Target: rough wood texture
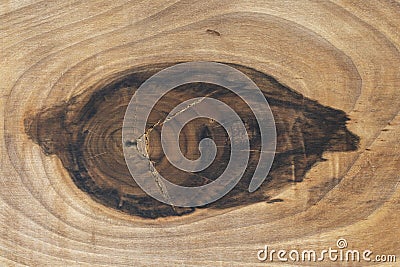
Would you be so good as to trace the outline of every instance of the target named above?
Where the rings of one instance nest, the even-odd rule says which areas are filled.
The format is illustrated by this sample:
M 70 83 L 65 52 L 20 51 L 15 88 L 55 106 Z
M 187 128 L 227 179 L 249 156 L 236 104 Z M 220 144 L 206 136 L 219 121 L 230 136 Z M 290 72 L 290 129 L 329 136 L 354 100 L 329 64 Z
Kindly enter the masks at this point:
M 399 226 L 400 193 L 398 169 L 400 165 L 400 70 L 400 3 L 396 1 L 181 1 L 8 1 L 0 3 L 1 75 L 0 115 L 1 161 L 0 265 L 58 266 L 71 265 L 147 266 L 176 265 L 205 266 L 269 266 L 273 263 L 258 262 L 257 251 L 267 245 L 274 249 L 323 249 L 334 247 L 338 237 L 346 238 L 351 249 L 370 249 L 376 254 L 396 254 L 399 262 L 400 233 Z M 201 209 L 172 209 L 149 198 L 130 179 L 121 153 L 120 132 L 124 110 L 135 88 L 150 75 L 169 64 L 196 60 L 227 62 L 246 73 L 258 84 L 270 102 L 277 122 L 279 152 L 269 179 L 253 195 L 246 192 L 249 177 L 244 177 L 236 189 L 219 201 Z M 178 100 L 212 92 L 229 103 L 236 103 L 250 128 L 254 130 L 251 148 L 257 148 L 257 130 L 247 109 L 216 86 L 198 84 L 179 88 L 169 96 L 159 110 L 166 111 Z M 160 171 L 171 173 L 178 183 L 205 183 L 215 178 L 221 166 L 212 166 L 194 180 L 171 169 L 158 150 L 158 135 L 156 130 L 151 145 L 152 156 L 159 164 Z M 195 145 L 202 136 L 213 136 L 222 143 L 225 135 L 209 121 L 198 121 L 186 129 L 188 157 L 196 157 Z M 345 263 L 325 261 L 306 265 L 340 266 Z M 224 147 L 218 156 L 224 162 L 228 147 Z M 155 112 L 152 120 L 157 121 L 165 113 Z M 252 162 L 257 160 L 257 153 L 252 153 Z M 295 184 L 287 180 L 303 181 Z M 395 266 L 388 262 L 381 266 Z M 350 265 L 364 266 L 363 262 Z

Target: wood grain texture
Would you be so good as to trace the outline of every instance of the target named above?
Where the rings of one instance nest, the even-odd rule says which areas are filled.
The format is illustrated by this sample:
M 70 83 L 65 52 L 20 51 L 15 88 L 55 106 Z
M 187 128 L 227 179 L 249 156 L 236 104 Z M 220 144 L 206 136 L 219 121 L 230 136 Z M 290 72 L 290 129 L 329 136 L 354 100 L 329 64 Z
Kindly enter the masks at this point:
M 399 226 L 400 194 L 398 169 L 400 165 L 400 34 L 400 2 L 391 0 L 368 1 L 256 1 L 105 1 L 1 1 L 0 6 L 1 65 L 0 116 L 1 173 L 0 218 L 0 263 L 5 266 L 234 266 L 285 266 L 281 263 L 266 263 L 257 261 L 257 251 L 266 244 L 275 249 L 322 249 L 334 247 L 338 238 L 346 238 L 351 249 L 370 249 L 376 254 L 396 254 L 399 262 L 400 233 Z M 338 141 L 339 149 L 323 149 L 310 166 L 310 170 L 299 175 L 303 181 L 265 189 L 261 198 L 251 202 L 251 193 L 232 200 L 247 202 L 219 207 L 206 207 L 182 216 L 142 216 L 138 213 L 118 210 L 121 194 L 113 205 L 106 206 L 80 189 L 71 177 L 67 157 L 60 156 L 60 148 L 74 141 L 57 135 L 58 116 L 54 116 L 56 106 L 67 108 L 74 117 L 98 90 L 131 70 L 172 62 L 182 62 L 195 60 L 225 62 L 272 77 L 282 85 L 278 91 L 284 95 L 286 87 L 292 89 L 309 103 L 318 103 L 315 113 L 321 115 L 321 106 L 339 112 L 338 125 L 359 139 L 358 149 L 344 149 Z M 100 178 L 109 178 L 117 170 L 101 164 L 111 159 L 95 157 L 92 161 Z M 103 142 L 88 143 L 86 159 L 103 152 Z M 306 266 L 342 266 L 343 262 L 302 263 Z M 287 112 L 297 101 L 290 98 L 290 105 L 276 105 L 276 111 Z M 30 131 L 33 120 L 42 128 L 40 133 Z M 117 145 L 110 150 L 118 152 L 117 163 L 122 161 Z M 349 266 L 364 266 L 365 263 L 348 263 Z M 134 190 L 125 186 L 120 192 Z M 122 90 L 119 101 L 125 101 Z M 79 129 L 92 129 L 78 124 Z M 111 185 L 120 188 L 117 180 Z M 287 262 L 288 267 L 300 264 Z M 381 266 L 396 266 L 390 262 Z M 113 122 L 109 129 L 119 126 Z M 156 214 L 164 209 L 160 206 Z
M 259 191 L 249 194 L 248 186 L 258 162 L 261 145 L 260 130 L 255 117 L 245 102 L 228 90 L 216 85 L 203 83 L 193 83 L 180 86 L 165 95 L 153 108 L 147 124 L 149 158 L 162 176 L 176 184 L 183 186 L 201 186 L 215 180 L 224 172 L 230 160 L 231 145 L 229 137 L 219 123 L 205 118 L 197 119 L 186 125 L 180 134 L 180 147 L 186 158 L 195 159 L 199 157 L 198 143 L 204 138 L 213 138 L 219 151 L 212 164 L 203 171 L 192 173 L 179 170 L 170 163 L 162 151 L 161 140 L 162 123 L 173 108 L 182 102 L 197 97 L 212 97 L 221 101 L 233 108 L 245 124 L 249 135 L 250 145 L 248 168 L 235 189 L 218 201 L 205 206 L 205 208 L 225 208 L 270 200 L 269 190 L 276 191 L 286 185 L 302 181 L 306 173 L 315 163 L 323 160 L 322 155 L 324 151 L 353 151 L 358 148 L 359 138 L 346 129 L 347 116 L 341 111 L 323 106 L 301 95 L 278 83 L 275 79 L 255 70 L 241 66 L 233 65 L 253 80 L 264 94 L 270 105 L 274 118 L 277 134 L 277 145 L 275 153 L 275 159 L 267 180 Z M 172 64 L 161 64 L 130 70 L 125 75 L 121 74 L 115 81 L 77 96 L 68 101 L 42 110 L 36 113 L 28 111 L 25 120 L 25 130 L 32 140 L 40 145 L 46 155 L 57 155 L 77 186 L 102 204 L 128 213 L 146 218 L 155 218 L 192 213 L 195 208 L 181 208 L 163 204 L 149 196 L 137 186 L 127 168 L 122 149 L 122 122 L 131 97 L 141 84 L 157 72 Z M 129 145 L 137 147 L 137 142 Z

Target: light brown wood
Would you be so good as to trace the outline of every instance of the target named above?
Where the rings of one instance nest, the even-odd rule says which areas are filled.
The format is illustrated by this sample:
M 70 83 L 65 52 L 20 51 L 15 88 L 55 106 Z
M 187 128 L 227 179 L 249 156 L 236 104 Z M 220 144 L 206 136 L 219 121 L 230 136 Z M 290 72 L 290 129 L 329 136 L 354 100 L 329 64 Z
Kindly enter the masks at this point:
M 267 245 L 272 249 L 335 249 L 338 238 L 346 238 L 349 249 L 372 250 L 374 254 L 397 255 L 397 265 L 400 260 L 400 186 L 400 134 L 400 2 L 396 1 L 200 1 L 97 1 L 4 1 L 0 3 L 1 74 L 0 107 L 1 171 L 0 220 L 2 225 L 0 235 L 0 263 L 5 266 L 27 265 L 32 266 L 175 266 L 282 266 L 281 262 L 259 262 L 256 252 Z M 246 66 L 271 76 L 308 99 L 316 100 L 318 104 L 345 112 L 350 119 L 347 123 L 347 130 L 360 138 L 358 150 L 324 151 L 324 161 L 317 162 L 305 175 L 302 182 L 269 189 L 266 200 L 216 209 L 204 208 L 185 215 L 151 219 L 124 212 L 104 205 L 78 188 L 57 154 L 46 155 L 27 132 L 27 118 L 61 103 L 69 103 L 77 96 L 90 96 L 94 89 L 109 83 L 123 71 L 156 64 L 197 60 L 224 62 Z M 317 263 L 288 261 L 288 265 L 342 266 L 346 263 L 326 261 Z M 370 263 L 369 265 L 395 266 L 395 263 Z M 355 266 L 365 266 L 365 262 L 351 263 Z

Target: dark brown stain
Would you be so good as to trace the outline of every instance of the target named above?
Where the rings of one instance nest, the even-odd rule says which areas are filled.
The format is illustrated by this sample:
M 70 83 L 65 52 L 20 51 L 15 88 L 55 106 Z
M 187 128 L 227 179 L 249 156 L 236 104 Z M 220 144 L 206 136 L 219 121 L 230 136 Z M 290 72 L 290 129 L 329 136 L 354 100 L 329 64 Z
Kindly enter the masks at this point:
M 265 202 L 270 204 L 282 202 L 285 200 L 279 198 L 275 199 L 271 199 Z
M 219 200 L 205 207 L 221 209 L 265 201 L 269 203 L 281 202 L 281 199 L 268 199 L 268 191 L 296 182 L 301 182 L 309 169 L 317 162 L 322 160 L 322 152 L 327 151 L 351 151 L 357 149 L 359 138 L 346 128 L 347 115 L 342 111 L 325 106 L 309 99 L 281 84 L 273 78 L 254 69 L 239 65 L 230 64 L 250 77 L 263 92 L 269 103 L 275 118 L 277 131 L 277 152 L 270 172 L 265 182 L 256 192 L 249 193 L 247 189 L 259 157 L 257 151 L 260 147 L 259 128 L 254 116 L 246 104 L 228 90 L 213 84 L 195 83 L 179 86 L 165 95 L 155 107 L 149 118 L 148 127 L 154 127 L 149 139 L 149 154 L 157 169 L 164 177 L 177 184 L 188 186 L 199 186 L 216 179 L 224 170 L 229 160 L 230 148 L 225 131 L 213 121 L 206 119 L 197 119 L 187 124 L 182 131 L 180 142 L 181 148 L 187 158 L 198 158 L 198 141 L 205 137 L 212 137 L 219 148 L 215 161 L 206 169 L 197 173 L 185 173 L 173 167 L 165 158 L 160 147 L 160 134 L 161 126 L 153 126 L 156 122 L 166 117 L 174 106 L 190 98 L 208 95 L 223 101 L 235 109 L 244 122 L 249 135 L 251 148 L 249 165 L 243 177 L 233 190 Z M 74 97 L 69 101 L 52 106 L 33 114 L 27 114 L 25 120 L 25 130 L 32 140 L 40 146 L 46 155 L 56 154 L 77 186 L 97 201 L 107 206 L 129 214 L 149 218 L 153 218 L 182 215 L 193 212 L 195 208 L 184 208 L 174 207 L 161 203 L 145 194 L 136 184 L 131 176 L 125 163 L 122 149 L 121 133 L 123 118 L 128 104 L 135 91 L 144 81 L 157 72 L 176 63 L 166 63 L 135 68 L 120 74 L 113 82 L 92 88 L 86 93 Z M 133 143 L 125 145 L 137 145 Z
M 221 36 L 221 35 L 218 31 L 210 29 L 208 29 L 207 28 L 206 33 L 217 36 Z

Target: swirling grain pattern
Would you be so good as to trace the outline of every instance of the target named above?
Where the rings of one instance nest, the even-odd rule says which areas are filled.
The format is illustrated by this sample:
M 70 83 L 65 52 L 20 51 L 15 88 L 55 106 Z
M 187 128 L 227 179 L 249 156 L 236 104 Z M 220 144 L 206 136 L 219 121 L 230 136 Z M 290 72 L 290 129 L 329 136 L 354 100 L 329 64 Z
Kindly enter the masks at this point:
M 313 249 L 334 247 L 339 237 L 345 238 L 353 249 L 370 249 L 379 254 L 399 254 L 400 240 L 400 194 L 398 169 L 400 165 L 400 34 L 400 2 L 392 0 L 280 1 L 276 0 L 216 1 L 161 0 L 149 1 L 4 1 L 0 3 L 1 66 L 0 115 L 1 176 L 2 188 L 0 196 L 0 263 L 6 266 L 225 266 L 266 266 L 257 260 L 257 251 L 266 244 L 275 248 L 302 248 Z M 58 103 L 71 103 L 71 99 L 107 84 L 124 70 L 167 62 L 197 61 L 227 62 L 250 67 L 267 74 L 306 97 L 326 106 L 342 110 L 350 117 L 346 127 L 360 138 L 359 149 L 355 151 L 323 153 L 325 160 L 314 165 L 301 182 L 269 193 L 270 197 L 284 201 L 262 202 L 215 211 L 205 208 L 184 216 L 150 219 L 129 215 L 102 205 L 77 188 L 59 158 L 54 155 L 48 156 L 26 135 L 24 120 L 27 113 L 35 114 Z M 340 266 L 340 262 L 306 263 L 312 265 Z

